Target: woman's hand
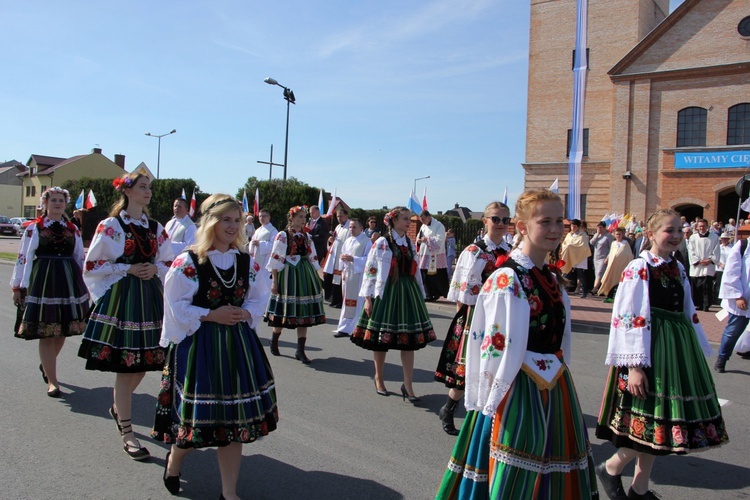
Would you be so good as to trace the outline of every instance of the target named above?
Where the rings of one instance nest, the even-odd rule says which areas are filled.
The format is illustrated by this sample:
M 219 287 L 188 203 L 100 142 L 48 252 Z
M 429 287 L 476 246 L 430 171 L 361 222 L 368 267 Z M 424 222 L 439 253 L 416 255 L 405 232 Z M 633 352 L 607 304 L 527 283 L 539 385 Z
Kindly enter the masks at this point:
M 644 371 L 641 367 L 630 367 L 628 374 L 628 390 L 633 397 L 645 400 L 646 398 L 649 387 L 648 380 Z
M 366 297 L 365 300 L 364 306 L 364 310 L 368 317 L 371 316 L 372 310 L 372 298 L 370 297 Z
M 251 314 L 243 308 L 227 305 L 226 305 L 210 311 L 209 314 L 201 318 L 205 321 L 209 321 L 229 326 L 233 326 L 240 322 L 251 318 Z
M 276 295 L 278 294 L 278 285 L 276 281 L 274 280 L 273 279 L 271 286 L 271 294 Z
M 15 306 L 20 307 L 24 305 L 24 300 L 22 292 L 19 290 L 14 290 L 12 293 L 12 297 L 13 303 Z
M 143 280 L 149 280 L 158 273 L 158 268 L 154 264 L 148 263 L 139 263 L 137 264 L 132 264 L 128 269 L 127 273 L 135 276 Z

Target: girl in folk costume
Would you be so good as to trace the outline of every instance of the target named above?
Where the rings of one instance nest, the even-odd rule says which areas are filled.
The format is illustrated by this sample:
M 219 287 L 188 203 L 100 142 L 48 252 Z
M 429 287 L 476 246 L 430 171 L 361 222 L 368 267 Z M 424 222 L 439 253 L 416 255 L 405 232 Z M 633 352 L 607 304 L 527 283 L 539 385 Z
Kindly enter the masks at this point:
M 555 250 L 564 232 L 562 200 L 550 190 L 525 191 L 516 202 L 516 228 L 523 236 L 523 248 L 513 250 L 507 260 L 484 282 L 475 307 L 470 334 L 467 338 L 465 405 L 469 410 L 436 498 L 568 499 L 597 497 L 593 461 L 583 416 L 566 360 L 570 359 L 571 336 L 569 300 L 556 270 L 546 264 L 549 253 Z
M 294 357 L 306 365 L 311 362 L 305 354 L 305 346 L 308 327 L 324 323 L 326 319 L 323 304 L 324 300 L 320 278 L 317 272 L 320 268 L 312 239 L 304 229 L 307 212 L 306 206 L 297 206 L 290 209 L 287 216 L 288 220 L 287 228 L 276 235 L 267 268 L 272 274 L 271 293 L 264 319 L 273 329 L 273 334 L 270 351 L 275 357 L 280 355 L 278 343 L 283 328 L 297 329 L 297 349 Z
M 633 258 L 633 254 L 629 244 L 625 237 L 625 228 L 619 227 L 614 230 L 615 239 L 611 244 L 609 253 L 605 262 L 606 268 L 597 294 L 608 297 L 603 301 L 609 303 L 615 302 L 613 298 L 616 292 L 622 273 L 629 263 Z
M 26 228 L 21 238 L 21 244 L 11 280 L 14 305 L 23 308 L 22 321 L 14 336 L 28 340 L 39 339 L 40 369 L 44 380 L 48 385 L 47 395 L 56 398 L 61 396 L 56 369 L 56 359 L 64 344 L 66 337 L 82 334 L 85 328 L 85 318 L 88 313 L 89 297 L 81 272 L 84 256 L 84 250 L 79 230 L 73 223 L 66 220 L 64 210 L 70 199 L 68 191 L 58 187 L 52 187 L 43 193 L 40 200 L 44 213 Z
M 502 262 L 501 258 L 510 253 L 505 238 L 511 218 L 509 209 L 504 203 L 492 202 L 484 210 L 483 219 L 485 234 L 481 240 L 466 247 L 459 257 L 450 287 L 447 299 L 456 303 L 457 312 L 450 326 L 443 347 L 435 374 L 435 380 L 442 382 L 449 388 L 448 398 L 445 404 L 440 410 L 439 415 L 444 431 L 451 435 L 457 435 L 458 431 L 454 426 L 453 415 L 464 392 L 465 357 L 466 337 L 473 313 L 473 307 L 476 303 L 482 284 L 496 268 L 496 262 Z
M 416 260 L 416 248 L 406 234 L 410 224 L 410 210 L 404 207 L 396 207 L 385 215 L 384 222 L 389 231 L 387 236 L 378 238 L 368 255 L 360 295 L 365 297 L 364 309 L 350 340 L 362 348 L 374 351 L 375 385 L 377 395 L 388 396 L 383 377 L 386 354 L 389 349 L 400 350 L 404 379 L 401 389 L 402 398 L 414 403 L 421 400 L 414 395 L 412 384 L 413 376 L 414 352 L 437 338 L 424 302 L 424 291 Z
M 195 245 L 176 258 L 165 279 L 165 316 L 160 345 L 169 349 L 163 373 L 152 437 L 173 444 L 166 458 L 163 482 L 170 493 L 177 494 L 180 489 L 180 472 L 183 460 L 192 449 L 216 446 L 222 483 L 222 498 L 235 499 L 243 443 L 252 442 L 276 429 L 278 419 L 274 380 L 270 365 L 254 328 L 265 310 L 269 279 L 260 279 L 260 266 L 243 250 L 244 240 L 240 207 L 236 199 L 228 195 L 214 193 L 201 205 L 202 219 Z
M 602 403 L 596 433 L 597 437 L 611 441 L 619 449 L 612 457 L 595 469 L 609 498 L 625 498 L 621 477 L 622 470 L 631 460 L 636 460 L 635 475 L 627 498 L 658 498 L 647 488 L 655 455 L 700 451 L 726 443 L 728 439 L 709 367 L 705 359 L 712 351 L 697 316 L 691 297 L 689 282 L 684 267 L 670 255 L 680 243 L 682 236 L 679 215 L 671 210 L 659 210 L 648 219 L 646 235 L 652 247 L 630 263 L 624 271 L 614 304 L 606 364 L 611 368 Z
M 349 219 L 349 236 L 343 244 L 339 261 L 339 267 L 341 271 L 343 300 L 342 309 L 334 337 L 345 337 L 351 334 L 356 325 L 364 305 L 364 298 L 359 296 L 367 258 L 372 245 L 370 240 L 363 231 L 362 222 L 357 219 Z
M 110 372 L 116 372 L 113 394 L 114 402 L 109 411 L 122 437 L 124 451 L 134 460 L 145 460 L 150 456 L 148 450 L 140 445 L 133 432 L 131 421 L 132 394 L 148 371 L 162 370 L 166 352 L 159 344 L 163 315 L 163 291 L 162 282 L 173 257 L 170 241 L 161 224 L 147 217 L 146 208 L 151 198 L 150 179 L 142 174 L 130 173 L 113 181 L 114 188 L 121 194 L 121 199 L 114 204 L 109 217 L 98 225 L 85 262 L 84 280 L 95 303 L 85 331 L 78 355 L 86 360 L 86 369 Z

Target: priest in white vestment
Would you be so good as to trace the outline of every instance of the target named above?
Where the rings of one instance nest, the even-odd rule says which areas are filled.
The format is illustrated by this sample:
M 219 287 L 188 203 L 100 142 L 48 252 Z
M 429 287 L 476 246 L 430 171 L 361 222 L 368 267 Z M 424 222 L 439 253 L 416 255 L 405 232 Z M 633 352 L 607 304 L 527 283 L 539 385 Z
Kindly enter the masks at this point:
M 367 259 L 372 243 L 363 230 L 362 222 L 357 219 L 350 219 L 349 224 L 349 236 L 343 244 L 339 261 L 339 269 L 341 270 L 342 282 L 343 303 L 339 321 L 334 337 L 345 337 L 350 335 L 355 327 L 362 311 L 365 299 L 359 295 Z
M 343 244 L 349 236 L 349 229 L 348 210 L 341 206 L 336 211 L 338 223 L 330 239 L 331 243 L 323 270 L 324 272 L 324 287 L 326 287 L 326 298 L 330 300 L 330 305 L 335 308 L 342 307 L 342 303 L 341 272 L 339 266 L 339 261 Z
M 193 244 L 197 230 L 196 226 L 188 214 L 188 202 L 182 198 L 176 198 L 173 204 L 173 211 L 174 217 L 168 221 L 164 229 L 169 236 L 174 256 L 177 256 L 183 252 L 185 248 Z
M 270 212 L 266 209 L 261 209 L 259 215 L 260 222 L 261 226 L 255 231 L 248 245 L 251 257 L 260 265 L 261 269 L 257 274 L 258 279 L 271 279 L 270 272 L 266 269 L 273 245 L 273 243 L 278 231 L 270 222 Z

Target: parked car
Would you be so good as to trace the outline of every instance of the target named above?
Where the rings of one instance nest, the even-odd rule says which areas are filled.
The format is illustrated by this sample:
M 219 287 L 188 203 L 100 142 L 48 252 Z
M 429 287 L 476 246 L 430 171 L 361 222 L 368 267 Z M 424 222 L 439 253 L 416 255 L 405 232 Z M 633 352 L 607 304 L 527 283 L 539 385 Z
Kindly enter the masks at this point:
M 15 236 L 19 234 L 15 226 L 8 217 L 0 215 L 0 234 Z
M 15 217 L 10 219 L 10 221 L 16 228 L 17 234 L 22 234 L 23 229 L 28 223 L 31 219 L 30 219 L 23 217 Z

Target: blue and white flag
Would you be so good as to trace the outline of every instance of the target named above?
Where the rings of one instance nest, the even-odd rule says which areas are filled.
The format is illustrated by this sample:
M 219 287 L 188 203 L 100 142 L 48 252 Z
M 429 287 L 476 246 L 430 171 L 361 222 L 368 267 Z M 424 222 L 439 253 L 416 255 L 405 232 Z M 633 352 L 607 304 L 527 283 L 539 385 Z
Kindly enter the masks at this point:
M 84 202 L 84 191 L 86 191 L 82 189 L 81 193 L 77 199 L 75 203 L 75 208 L 79 210 L 83 208 Z
M 413 189 L 410 194 L 409 198 L 407 202 L 407 208 L 408 208 L 417 215 L 421 213 L 422 209 L 422 206 L 416 196 L 416 195 Z
M 574 64 L 574 81 L 573 114 L 568 167 L 569 185 L 567 216 L 569 220 L 580 218 L 581 182 L 581 163 L 583 155 L 583 140 L 584 108 L 586 84 L 587 62 L 586 52 L 587 44 L 587 6 L 588 0 L 577 0 L 576 42 Z
M 181 199 L 188 201 L 187 200 L 184 187 L 182 188 Z
M 504 191 L 502 203 L 506 205 L 507 207 L 508 203 L 508 197 L 507 184 Z
M 243 195 L 242 204 L 244 213 L 249 213 L 249 205 L 248 203 L 246 190 L 245 188 Z
M 549 190 L 557 194 L 559 190 L 559 178 L 556 178 L 555 180 L 550 187 Z
M 318 206 L 321 215 L 325 213 L 324 208 L 324 200 L 322 188 L 319 193 Z

